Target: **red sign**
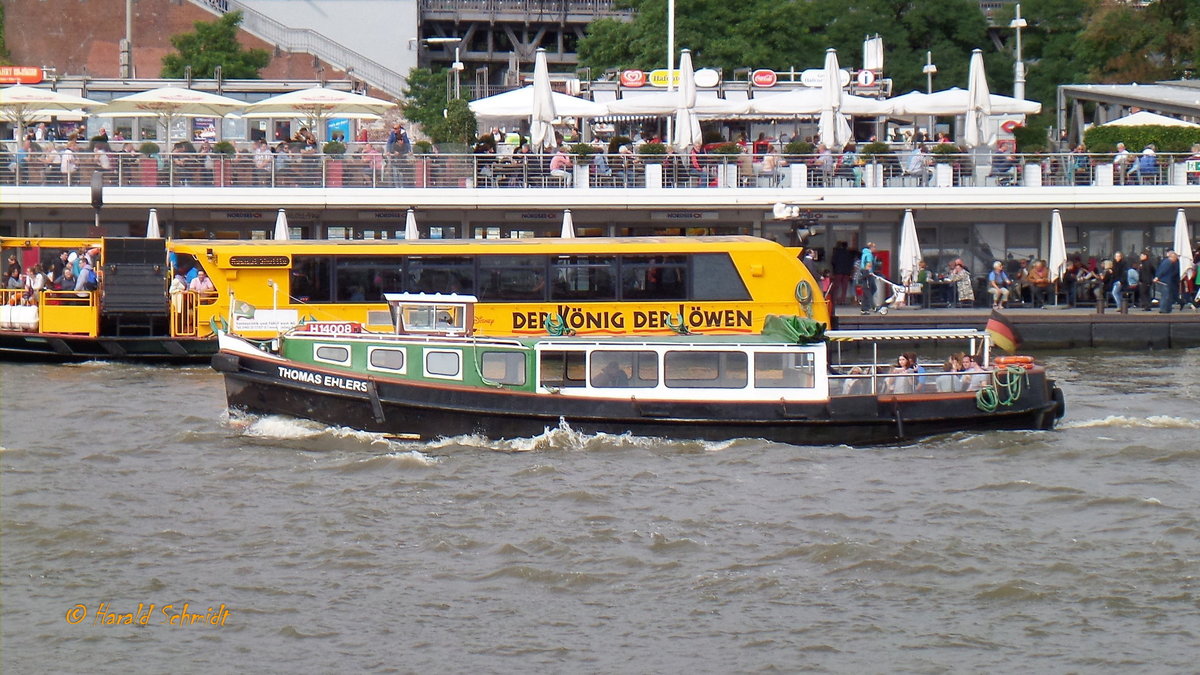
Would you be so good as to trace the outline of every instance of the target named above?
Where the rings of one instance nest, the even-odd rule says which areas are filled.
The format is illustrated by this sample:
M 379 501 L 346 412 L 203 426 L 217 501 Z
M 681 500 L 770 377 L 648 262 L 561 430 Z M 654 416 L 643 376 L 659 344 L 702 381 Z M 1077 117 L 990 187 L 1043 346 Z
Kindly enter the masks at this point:
M 355 322 L 309 322 L 304 324 L 303 328 L 305 331 L 312 332 L 330 334 L 354 334 L 363 332 L 362 324 Z
M 772 87 L 776 85 L 777 81 L 777 75 L 773 70 L 763 69 L 757 69 L 751 75 L 751 80 L 754 85 L 760 87 Z
M 620 83 L 622 87 L 635 88 L 645 86 L 647 82 L 647 75 L 645 71 L 637 70 L 625 70 L 620 73 Z
M 11 84 L 36 84 L 43 81 L 43 72 L 40 67 L 30 66 L 0 66 L 0 83 Z

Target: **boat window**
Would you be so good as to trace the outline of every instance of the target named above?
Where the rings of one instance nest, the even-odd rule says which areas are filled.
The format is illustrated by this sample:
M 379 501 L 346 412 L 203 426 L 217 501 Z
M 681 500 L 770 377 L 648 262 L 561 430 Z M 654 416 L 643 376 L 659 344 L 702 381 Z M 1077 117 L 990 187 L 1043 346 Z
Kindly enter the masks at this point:
M 401 373 L 405 372 L 406 360 L 406 354 L 404 350 L 391 348 L 374 347 L 369 349 L 368 358 L 369 367 L 373 369 L 383 370 Z
M 619 388 L 638 388 L 655 387 L 658 383 L 658 354 L 652 351 L 616 351 L 604 350 L 591 353 L 590 382 L 592 387 Z
M 540 357 L 539 367 L 540 375 L 540 385 L 546 387 L 560 388 L 571 387 L 584 387 L 586 354 L 582 351 L 542 351 Z
M 667 386 L 677 388 L 744 388 L 748 381 L 748 358 L 744 352 L 722 351 L 667 351 L 664 360 L 664 379 Z
M 615 256 L 597 256 L 580 255 L 576 256 L 557 256 L 551 260 L 550 300 L 612 300 L 616 298 L 616 287 L 615 278 L 616 260 Z
M 473 257 L 465 256 L 409 256 L 406 261 L 405 269 L 406 275 L 405 292 L 446 293 L 472 293 L 476 287 L 474 261 Z
M 728 254 L 720 253 L 698 254 L 692 256 L 692 300 L 750 300 L 751 297 L 739 272 Z
M 335 298 L 337 302 L 353 303 L 358 302 L 381 302 L 383 292 L 392 292 L 400 289 L 400 258 L 396 256 L 340 256 L 335 260 L 336 278 Z
M 520 386 L 526 384 L 526 361 L 524 353 L 514 352 L 491 351 L 481 354 L 481 374 L 487 380 L 500 384 Z
M 426 350 L 425 355 L 425 376 L 461 379 L 461 355 L 458 351 L 442 350 Z
M 627 300 L 643 299 L 654 300 L 682 300 L 687 298 L 687 257 L 682 255 L 642 256 L 622 256 L 621 265 L 621 298 Z
M 339 364 L 347 364 L 350 360 L 350 351 L 348 347 L 343 345 L 336 345 L 318 344 L 314 346 L 314 356 L 315 360 L 325 362 Z
M 479 291 L 476 296 L 482 301 L 544 300 L 547 257 L 540 255 L 482 255 L 478 257 Z
M 755 353 L 755 388 L 812 388 L 815 384 L 815 371 L 813 354 L 809 352 L 792 352 L 788 353 Z
M 332 256 L 302 255 L 296 255 L 293 259 L 291 274 L 289 294 L 292 300 L 300 302 L 330 302 L 332 297 L 330 271 L 332 263 Z

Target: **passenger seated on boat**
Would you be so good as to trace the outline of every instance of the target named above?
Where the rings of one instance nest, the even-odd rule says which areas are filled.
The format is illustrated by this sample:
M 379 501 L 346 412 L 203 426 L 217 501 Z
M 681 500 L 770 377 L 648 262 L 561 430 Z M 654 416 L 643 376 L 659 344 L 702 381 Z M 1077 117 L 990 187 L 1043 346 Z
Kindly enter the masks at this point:
M 988 382 L 990 375 L 976 360 L 972 355 L 965 355 L 963 358 L 964 374 L 962 378 L 962 390 L 969 391 L 977 391 L 983 388 Z
M 955 352 L 948 357 L 943 367 L 943 374 L 936 377 L 937 381 L 937 390 L 940 392 L 954 392 L 963 390 L 962 378 L 964 354 L 960 352 Z
M 849 377 L 843 379 L 843 391 L 844 395 L 861 395 L 869 393 L 868 377 L 865 369 L 860 366 L 853 366 L 848 373 Z
M 592 379 L 592 385 L 596 387 L 628 387 L 630 380 L 629 375 L 619 366 L 615 360 L 610 360 L 599 373 L 595 374 Z
M 888 379 L 888 388 L 892 394 L 904 394 L 913 393 L 916 387 L 915 366 L 915 357 L 910 353 L 903 353 L 897 358 L 897 362 L 891 371 L 891 375 Z

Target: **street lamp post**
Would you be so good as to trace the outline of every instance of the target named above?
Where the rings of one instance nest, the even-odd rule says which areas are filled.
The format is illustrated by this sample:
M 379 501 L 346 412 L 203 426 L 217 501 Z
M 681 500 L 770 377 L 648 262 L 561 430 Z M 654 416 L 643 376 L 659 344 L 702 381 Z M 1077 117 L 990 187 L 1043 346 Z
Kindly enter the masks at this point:
M 460 58 L 460 44 L 463 37 L 430 37 L 422 40 L 425 44 L 430 45 L 437 44 L 444 45 L 455 44 L 455 56 L 451 68 L 453 75 L 453 97 L 456 99 L 461 97 L 460 80 L 460 74 L 466 68 Z
M 927 61 L 922 70 L 927 78 L 927 94 L 932 94 L 932 78 L 938 71 L 937 67 L 932 61 L 932 55 L 931 51 L 927 51 Z M 928 121 L 928 132 L 932 138 L 934 127 L 934 118 L 931 114 Z
M 1021 17 L 1020 10 L 1020 4 L 1015 4 L 1015 13 L 1014 18 L 1008 26 L 1015 29 L 1015 51 L 1014 74 L 1014 98 L 1020 100 L 1024 100 L 1025 96 L 1025 66 L 1022 60 L 1021 35 L 1021 29 L 1027 27 L 1027 22 Z

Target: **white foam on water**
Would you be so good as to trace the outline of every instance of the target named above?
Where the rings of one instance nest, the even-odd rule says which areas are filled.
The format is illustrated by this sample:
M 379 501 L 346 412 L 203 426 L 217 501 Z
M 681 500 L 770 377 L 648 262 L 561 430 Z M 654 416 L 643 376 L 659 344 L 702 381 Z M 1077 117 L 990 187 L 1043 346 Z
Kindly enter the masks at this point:
M 466 435 L 438 439 L 429 443 L 430 448 L 466 447 L 516 453 L 557 451 L 574 452 L 594 450 L 653 449 L 657 452 L 668 449 L 692 451 L 719 452 L 733 446 L 738 440 L 714 441 L 676 440 L 636 436 L 629 433 L 615 434 L 603 432 L 588 434 L 574 430 L 565 420 L 560 419 L 558 426 L 545 428 L 542 434 L 536 436 L 502 440 L 494 440 L 478 435 Z
M 1106 427 L 1131 428 L 1182 429 L 1200 429 L 1200 420 L 1171 416 L 1156 415 L 1143 418 L 1120 415 L 1115 415 L 1097 419 L 1075 421 L 1062 424 L 1060 428 L 1083 428 Z

